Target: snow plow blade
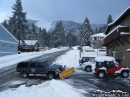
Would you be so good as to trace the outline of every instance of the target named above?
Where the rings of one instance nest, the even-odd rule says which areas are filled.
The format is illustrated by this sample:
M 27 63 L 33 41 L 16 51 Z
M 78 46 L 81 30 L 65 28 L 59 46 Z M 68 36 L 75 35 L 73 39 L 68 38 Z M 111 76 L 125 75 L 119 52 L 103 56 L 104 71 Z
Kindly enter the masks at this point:
M 71 68 L 60 73 L 59 76 L 61 79 L 67 77 L 69 75 L 74 72 L 74 67 Z

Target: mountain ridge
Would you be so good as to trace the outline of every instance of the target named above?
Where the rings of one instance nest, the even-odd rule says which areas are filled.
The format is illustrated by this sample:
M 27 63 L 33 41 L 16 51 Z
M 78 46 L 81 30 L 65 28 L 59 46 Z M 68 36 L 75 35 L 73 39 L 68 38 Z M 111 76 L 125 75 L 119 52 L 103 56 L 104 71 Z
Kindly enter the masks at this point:
M 80 23 L 72 21 L 68 21 L 62 20 L 63 28 L 64 26 L 65 35 L 69 33 L 71 29 L 72 34 L 73 34 L 77 36 L 78 36 L 81 30 L 82 23 Z M 45 28 L 46 29 L 47 28 L 48 31 L 52 32 L 54 29 L 56 25 L 56 23 L 59 21 L 48 22 L 44 22 L 36 20 L 32 20 L 31 22 L 31 19 L 27 19 L 29 20 L 29 24 L 32 23 L 33 23 L 38 27 Z M 104 26 L 106 24 L 96 24 L 92 23 L 92 25 L 90 22 L 90 25 L 92 29 L 94 32 L 95 34 L 96 32 L 95 33 L 97 27 L 98 30 L 99 28 Z M 46 25 L 47 27 L 45 27 Z

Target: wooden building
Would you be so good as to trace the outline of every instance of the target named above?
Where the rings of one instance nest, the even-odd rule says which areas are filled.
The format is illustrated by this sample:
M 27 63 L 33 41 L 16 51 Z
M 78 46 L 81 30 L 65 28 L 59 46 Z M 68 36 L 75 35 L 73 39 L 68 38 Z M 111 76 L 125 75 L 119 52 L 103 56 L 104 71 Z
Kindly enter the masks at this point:
M 107 47 L 107 55 L 110 56 L 116 57 L 114 58 L 121 64 L 128 66 L 130 69 L 130 52 L 128 52 L 128 49 L 130 49 L 130 8 L 127 8 L 115 21 L 109 24 L 108 24 L 107 28 L 105 32 L 106 36 L 104 37 L 102 41 L 102 45 Z
M 24 40 L 24 44 L 23 42 L 20 42 L 20 51 L 23 52 L 28 52 L 39 51 L 40 49 L 39 50 L 40 45 L 38 41 L 39 40 Z

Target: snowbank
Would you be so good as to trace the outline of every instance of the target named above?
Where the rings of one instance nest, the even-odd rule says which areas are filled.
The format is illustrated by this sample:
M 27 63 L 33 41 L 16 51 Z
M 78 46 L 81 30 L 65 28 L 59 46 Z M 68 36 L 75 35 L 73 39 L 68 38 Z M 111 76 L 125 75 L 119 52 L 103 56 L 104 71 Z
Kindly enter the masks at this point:
M 60 64 L 64 66 L 65 64 L 67 68 L 71 68 L 72 67 L 77 68 L 81 68 L 79 64 L 79 59 L 81 59 L 82 57 L 89 56 L 96 56 L 94 57 L 101 56 L 105 56 L 106 54 L 106 52 L 97 52 L 97 49 L 93 49 L 96 51 L 94 52 L 89 52 L 81 53 L 81 58 L 80 58 L 80 54 L 79 50 L 71 50 L 64 55 L 60 56 L 54 63 Z
M 39 85 L 34 85 L 30 87 L 25 87 L 27 86 L 23 85 L 16 89 L 12 89 L 12 90 L 10 89 L 3 92 L 0 92 L 0 97 L 83 97 L 80 93 L 76 92 L 74 88 L 68 84 L 67 83 L 56 80 L 50 80 L 52 81 L 48 81 L 43 83 Z M 80 89 L 79 91 L 81 91 Z

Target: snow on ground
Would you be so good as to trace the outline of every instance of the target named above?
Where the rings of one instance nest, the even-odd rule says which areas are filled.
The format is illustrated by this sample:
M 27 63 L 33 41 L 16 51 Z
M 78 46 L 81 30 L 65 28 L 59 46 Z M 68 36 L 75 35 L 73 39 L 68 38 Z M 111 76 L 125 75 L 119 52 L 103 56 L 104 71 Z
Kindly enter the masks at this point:
M 60 56 L 57 60 L 57 61 L 54 62 L 58 64 L 66 65 L 67 68 L 71 68 L 72 67 L 77 68 L 81 68 L 79 65 L 80 54 L 79 50 L 71 50 L 64 55 Z M 97 54 L 96 50 L 97 51 L 96 49 L 95 52 L 92 52 L 81 53 L 81 57 L 84 56 L 105 56 L 106 54 L 106 52 L 98 52 Z
M 16 88 L 9 89 L 4 91 L 0 92 L 0 97 L 83 97 L 82 93 L 84 93 L 84 90 L 80 89 L 74 89 L 73 87 L 66 83 L 61 80 L 49 80 L 45 82 L 42 82 L 44 83 L 38 85 L 34 85 L 30 87 L 28 87 L 25 85 L 21 85 L 20 87 Z M 8 66 L 12 65 L 21 61 L 27 60 L 41 55 L 47 53 L 56 52 L 54 51 L 64 50 L 62 49 L 52 49 L 50 50 L 38 52 L 24 53 L 13 55 L 2 57 L 0 57 L 0 68 L 7 66 Z M 79 58 L 80 58 L 79 54 L 79 50 L 70 50 L 70 51 L 63 55 L 56 59 L 58 60 L 54 62 L 62 65 L 66 65 L 67 68 L 71 67 L 80 68 L 79 65 Z M 86 55 L 91 55 L 96 54 L 94 55 L 98 54 L 96 52 L 94 53 L 86 53 Z M 23 83 L 20 81 L 18 81 L 16 82 L 11 83 L 14 84 Z M 105 55 L 104 51 L 101 55 Z M 85 55 L 85 53 L 81 55 Z M 66 49 L 65 47 L 64 49 Z
M 57 60 L 58 61 L 53 62 L 59 64 L 66 65 L 67 69 L 68 68 L 72 67 L 79 68 L 79 50 L 71 50 L 64 55 L 60 56 Z
M 0 93 L 0 97 L 83 97 L 80 93 L 76 92 L 76 90 L 71 86 L 64 82 L 57 80 L 50 80 L 52 81 L 47 81 L 43 83 L 38 85 L 34 85 L 30 87 L 26 87 L 25 85 L 21 85 L 19 88 L 15 89 L 9 89 L 5 91 L 1 92 Z

